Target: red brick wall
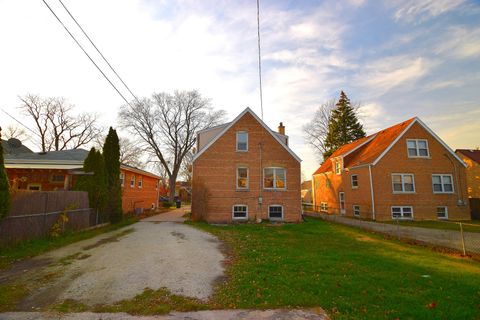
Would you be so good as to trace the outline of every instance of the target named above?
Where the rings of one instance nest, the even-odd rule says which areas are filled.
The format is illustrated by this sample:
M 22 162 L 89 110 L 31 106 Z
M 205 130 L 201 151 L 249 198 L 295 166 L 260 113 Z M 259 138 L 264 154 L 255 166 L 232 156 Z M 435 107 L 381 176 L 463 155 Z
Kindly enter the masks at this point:
M 41 191 L 49 191 L 64 190 L 64 181 L 56 182 L 52 181 L 52 175 L 64 175 L 65 177 L 69 174 L 67 170 L 53 169 L 16 169 L 8 168 L 6 170 L 10 185 L 19 190 L 27 190 L 28 186 L 32 184 L 37 184 L 41 185 Z M 72 180 L 68 185 L 69 190 L 72 186 Z
M 301 218 L 301 210 L 300 163 L 271 136 L 251 114 L 247 113 L 193 163 L 192 205 L 192 215 L 194 219 L 200 219 L 216 223 L 227 223 L 232 222 L 232 208 L 234 204 L 241 204 L 248 205 L 248 218 L 253 221 L 257 218 L 268 219 L 268 205 L 282 205 L 284 209 L 284 220 L 290 222 L 299 222 Z M 271 191 L 263 189 L 263 174 L 261 170 L 266 167 L 282 167 L 286 168 L 287 189 L 283 191 Z M 249 167 L 249 191 L 236 191 L 236 167 Z M 248 131 L 248 152 L 236 152 L 236 135 L 236 131 Z M 263 196 L 263 204 L 259 205 L 258 200 L 259 196 Z
M 122 208 L 125 214 L 126 213 L 134 211 L 134 208 L 139 208 L 150 209 L 153 203 L 156 207 L 157 205 L 158 194 L 157 185 L 158 179 L 136 172 L 121 169 L 121 172 L 125 174 L 124 186 L 122 188 Z M 134 174 L 135 178 L 135 184 L 132 188 L 130 185 L 131 178 Z M 140 177 L 143 179 L 143 184 L 141 188 L 138 185 Z
M 466 199 L 465 168 L 435 139 L 416 122 L 381 160 L 377 165 L 372 167 L 373 184 L 375 199 L 375 212 L 377 220 L 391 220 L 391 206 L 413 206 L 413 215 L 415 220 L 437 220 L 436 206 L 447 206 L 449 218 L 453 220 L 469 219 L 470 215 L 468 206 L 457 206 L 457 199 Z M 338 214 L 339 210 L 338 192 L 345 191 L 346 216 L 353 216 L 353 205 L 360 205 L 360 218 L 372 219 L 372 213 L 369 172 L 368 166 L 344 171 L 339 176 L 332 173 L 318 175 L 314 176 L 315 184 L 315 205 L 319 206 L 322 201 L 328 202 L 329 212 Z M 412 194 L 394 194 L 392 184 L 392 173 L 407 173 L 414 174 L 416 192 Z M 432 187 L 432 174 L 452 174 L 454 178 L 454 186 L 455 192 L 451 194 L 434 194 Z M 406 139 L 427 139 L 431 158 L 408 158 Z M 351 187 L 351 177 L 354 173 L 358 175 L 359 186 L 356 190 Z M 326 177 L 330 179 L 330 188 L 326 187 Z

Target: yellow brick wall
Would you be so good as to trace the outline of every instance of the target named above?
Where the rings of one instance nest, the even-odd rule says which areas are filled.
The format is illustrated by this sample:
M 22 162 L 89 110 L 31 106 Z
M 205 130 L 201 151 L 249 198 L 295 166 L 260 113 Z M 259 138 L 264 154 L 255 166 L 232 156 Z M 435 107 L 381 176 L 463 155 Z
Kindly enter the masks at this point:
M 480 198 L 480 165 L 476 162 L 457 151 L 457 155 L 467 164 L 466 172 L 467 190 L 469 198 Z

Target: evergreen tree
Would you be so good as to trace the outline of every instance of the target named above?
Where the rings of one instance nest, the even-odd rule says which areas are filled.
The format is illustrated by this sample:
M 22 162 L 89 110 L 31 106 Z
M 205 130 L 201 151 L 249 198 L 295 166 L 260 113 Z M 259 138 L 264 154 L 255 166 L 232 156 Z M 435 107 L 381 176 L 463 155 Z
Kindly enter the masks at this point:
M 349 143 L 353 141 L 366 136 L 363 126 L 359 122 L 357 117 L 356 110 L 352 107 L 349 99 L 343 91 L 341 91 L 340 98 L 332 112 L 330 119 L 329 128 L 325 141 L 326 150 L 323 155 L 325 160 L 337 149 L 341 146 Z
M 0 219 L 4 217 L 8 214 L 10 208 L 11 198 L 10 200 L 9 184 L 4 165 L 3 147 L 1 143 L 1 127 L 0 129 Z
M 122 200 L 120 180 L 120 148 L 118 135 L 114 129 L 110 126 L 109 132 L 105 140 L 103 148 L 103 154 L 105 161 L 105 169 L 107 181 L 108 198 L 106 206 L 106 211 L 109 215 L 111 223 L 119 222 L 123 218 L 122 209 Z
M 90 207 L 94 208 L 100 213 L 104 213 L 107 199 L 107 183 L 105 171 L 105 164 L 102 153 L 94 148 L 92 148 L 84 162 L 83 169 L 86 174 L 78 178 L 75 189 L 88 192 Z

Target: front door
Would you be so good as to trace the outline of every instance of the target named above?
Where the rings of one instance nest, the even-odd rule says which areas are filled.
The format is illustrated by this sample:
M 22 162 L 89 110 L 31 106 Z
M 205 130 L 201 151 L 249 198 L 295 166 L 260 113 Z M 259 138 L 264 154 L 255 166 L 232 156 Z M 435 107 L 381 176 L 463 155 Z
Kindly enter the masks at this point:
M 344 192 L 339 192 L 339 198 L 340 210 L 340 214 L 344 215 L 345 213 L 345 197 Z

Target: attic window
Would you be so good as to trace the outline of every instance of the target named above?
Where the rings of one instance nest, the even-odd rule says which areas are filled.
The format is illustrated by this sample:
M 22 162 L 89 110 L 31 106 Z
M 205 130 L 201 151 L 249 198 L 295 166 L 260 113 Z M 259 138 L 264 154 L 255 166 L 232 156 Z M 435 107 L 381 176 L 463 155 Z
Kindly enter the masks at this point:
M 338 161 L 336 161 L 335 164 L 335 172 L 337 175 L 341 174 L 341 163 Z
M 407 142 L 408 153 L 408 157 L 413 158 L 417 157 L 421 157 L 425 158 L 429 157 L 428 142 L 427 140 L 423 139 L 408 139 Z
M 239 151 L 244 152 L 248 151 L 248 133 L 246 132 L 237 132 L 236 137 L 236 150 Z

